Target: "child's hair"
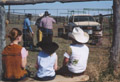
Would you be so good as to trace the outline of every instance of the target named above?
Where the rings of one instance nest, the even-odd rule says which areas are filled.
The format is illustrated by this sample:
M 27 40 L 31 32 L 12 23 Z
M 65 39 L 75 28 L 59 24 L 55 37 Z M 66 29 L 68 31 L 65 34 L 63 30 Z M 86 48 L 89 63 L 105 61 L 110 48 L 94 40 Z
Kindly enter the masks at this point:
M 22 35 L 21 29 L 20 31 L 18 28 L 13 28 L 9 33 L 7 36 L 9 39 L 10 37 L 11 42 L 12 41 L 16 40 L 17 37 Z

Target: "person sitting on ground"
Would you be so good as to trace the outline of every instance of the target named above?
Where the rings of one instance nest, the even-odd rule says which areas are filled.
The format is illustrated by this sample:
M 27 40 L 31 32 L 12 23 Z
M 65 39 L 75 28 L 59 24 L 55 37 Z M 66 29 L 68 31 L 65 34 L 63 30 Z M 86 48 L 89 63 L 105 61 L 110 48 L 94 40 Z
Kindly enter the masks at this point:
M 28 51 L 23 47 L 17 44 L 20 42 L 21 42 L 22 37 L 22 33 L 19 29 L 15 28 L 13 28 L 9 33 L 7 37 L 10 38 L 11 43 L 7 46 L 5 47 L 2 53 L 2 59 L 3 73 L 3 77 L 4 79 L 2 80 L 13 81 L 22 80 L 26 78 L 28 73 L 27 74 L 26 67 L 27 61 Z
M 64 54 L 64 56 L 63 67 L 61 68 L 60 69 L 57 73 L 59 73 L 66 76 L 71 76 L 71 77 L 75 76 L 79 76 L 84 74 L 85 71 L 87 66 L 87 62 L 89 54 L 89 48 L 83 43 L 87 43 L 89 39 L 89 35 L 85 32 L 79 27 L 76 27 L 74 28 L 72 34 L 71 31 L 68 35 L 72 41 L 72 43 Z M 87 77 L 88 79 L 88 76 Z
M 44 42 L 40 42 L 39 41 L 38 46 L 42 48 L 42 51 L 40 51 L 37 58 L 36 67 L 38 71 L 37 72 L 36 76 L 36 80 L 46 81 L 49 80 L 53 80 L 54 79 L 56 75 L 55 70 L 57 70 L 57 55 L 55 51 L 57 50 L 59 46 L 54 42 L 49 42 L 49 43 L 42 41 Z

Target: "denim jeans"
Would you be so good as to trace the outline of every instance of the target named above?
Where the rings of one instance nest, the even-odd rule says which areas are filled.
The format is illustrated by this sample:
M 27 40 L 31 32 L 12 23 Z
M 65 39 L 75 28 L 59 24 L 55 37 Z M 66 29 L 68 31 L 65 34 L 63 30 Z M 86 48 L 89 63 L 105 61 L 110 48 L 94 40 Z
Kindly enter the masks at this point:
M 25 75 L 19 79 L 9 79 L 3 78 L 3 81 L 19 81 L 23 80 L 28 76 L 26 75 Z
M 41 78 L 40 78 L 36 76 L 36 80 L 45 81 L 53 80 L 56 76 L 57 75 L 53 76 L 48 76 Z
M 53 33 L 52 29 L 40 28 L 40 29 L 43 33 L 44 36 L 53 35 Z
M 47 43 L 52 41 L 53 33 L 52 29 L 40 28 L 40 29 L 42 32 L 43 36 L 42 40 Z

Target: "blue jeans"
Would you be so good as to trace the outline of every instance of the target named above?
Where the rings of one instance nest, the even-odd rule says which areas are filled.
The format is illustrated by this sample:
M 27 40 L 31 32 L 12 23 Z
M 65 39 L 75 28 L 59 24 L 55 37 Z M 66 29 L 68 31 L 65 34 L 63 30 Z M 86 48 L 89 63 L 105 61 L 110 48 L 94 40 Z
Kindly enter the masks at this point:
M 56 76 L 57 75 L 53 76 L 48 76 L 41 78 L 40 78 L 36 76 L 36 80 L 45 81 L 53 80 Z
M 42 41 L 47 43 L 52 41 L 53 33 L 52 29 L 40 28 L 40 29 L 42 32 L 43 36 Z
M 27 29 L 23 29 L 23 46 L 25 47 L 29 47 L 33 46 L 33 38 L 30 34 L 30 31 Z
M 56 71 L 57 75 L 61 75 L 69 77 L 79 76 L 84 74 L 84 72 L 80 73 L 74 73 L 70 71 L 69 71 L 67 66 L 65 66 L 61 67 L 58 71 L 57 69 L 57 73 Z
M 3 81 L 19 81 L 23 80 L 28 76 L 26 75 L 25 75 L 19 79 L 11 79 L 3 78 Z
M 39 29 L 43 32 L 44 37 L 45 36 L 53 35 L 53 33 L 52 29 L 42 28 Z

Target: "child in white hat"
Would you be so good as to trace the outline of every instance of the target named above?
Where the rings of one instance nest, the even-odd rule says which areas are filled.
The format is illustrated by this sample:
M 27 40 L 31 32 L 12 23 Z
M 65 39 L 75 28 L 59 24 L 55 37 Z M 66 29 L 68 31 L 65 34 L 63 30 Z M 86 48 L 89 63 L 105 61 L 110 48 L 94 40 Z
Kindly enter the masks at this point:
M 61 69 L 62 71 L 60 72 L 64 72 L 64 74 L 72 76 L 78 76 L 82 75 L 85 71 L 87 66 L 87 62 L 89 54 L 89 48 L 83 43 L 87 43 L 89 39 L 89 35 L 85 32 L 79 27 L 75 27 L 73 30 L 73 32 L 68 34 L 68 35 L 71 39 L 72 40 L 72 44 L 69 46 L 68 50 L 64 53 L 64 57 L 63 66 Z M 89 75 L 88 77 L 87 75 L 83 77 L 86 78 L 82 81 L 85 81 L 89 79 Z

